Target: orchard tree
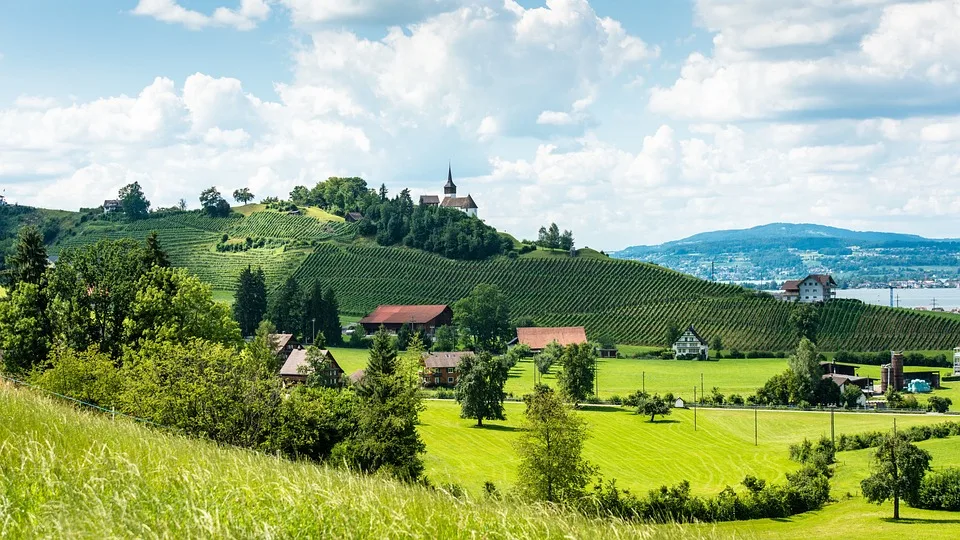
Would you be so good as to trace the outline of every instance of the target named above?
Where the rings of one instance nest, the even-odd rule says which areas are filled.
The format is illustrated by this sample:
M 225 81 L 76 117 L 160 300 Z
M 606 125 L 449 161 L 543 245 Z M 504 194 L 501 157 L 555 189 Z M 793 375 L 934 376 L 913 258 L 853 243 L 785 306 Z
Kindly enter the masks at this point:
M 474 346 L 479 350 L 494 352 L 501 350 L 510 338 L 511 331 L 509 307 L 507 298 L 496 285 L 485 284 L 481 283 L 476 286 L 468 296 L 456 302 L 453 307 L 455 321 L 461 334 L 471 337 Z
M 639 402 L 637 410 L 638 414 L 650 416 L 650 422 L 653 423 L 657 415 L 663 417 L 671 414 L 670 404 L 663 398 L 657 394 L 650 396 L 641 396 Z
M 788 366 L 790 370 L 796 377 L 799 384 L 797 391 L 797 401 L 802 401 L 812 402 L 816 401 L 816 390 L 822 379 L 822 369 L 819 364 L 819 353 L 815 344 L 807 338 L 801 338 L 796 351 L 788 359 Z
M 806 339 L 812 342 L 816 343 L 820 320 L 818 307 L 811 303 L 801 303 L 797 302 L 792 308 L 788 319 L 789 323 L 793 326 L 797 339 Z
M 562 369 L 558 376 L 558 382 L 564 396 L 576 405 L 583 401 L 592 394 L 595 374 L 596 360 L 593 346 L 587 342 L 579 344 L 571 344 L 564 348 L 560 361 Z
M 434 332 L 434 339 L 433 350 L 437 352 L 450 352 L 455 351 L 457 347 L 458 337 L 456 327 L 447 325 L 442 325 Z
M 234 200 L 241 204 L 246 204 L 253 200 L 255 197 L 250 190 L 250 189 L 245 187 L 245 188 L 235 190 L 233 193 Z
M 123 212 L 129 219 L 142 219 L 148 216 L 149 212 L 150 203 L 146 198 L 138 182 L 134 182 L 125 186 L 119 190 L 119 194 L 120 204 Z
M 872 475 L 861 482 L 861 491 L 868 501 L 879 504 L 891 499 L 894 503 L 893 519 L 900 519 L 899 507 L 901 498 L 913 506 L 917 503 L 923 478 L 930 467 L 931 455 L 925 450 L 919 448 L 907 440 L 904 435 L 896 433 L 884 438 L 880 445 L 875 451 L 871 465 Z
M 931 396 L 928 400 L 928 411 L 940 413 L 946 413 L 953 404 L 952 399 L 939 396 Z
M 484 419 L 493 420 L 505 420 L 503 403 L 506 395 L 503 389 L 508 377 L 509 368 L 504 363 L 487 352 L 482 352 L 476 355 L 467 355 L 462 358 L 457 368 L 459 377 L 455 390 L 456 401 L 461 405 L 461 418 L 477 419 L 477 427 L 482 427 Z
M 582 456 L 584 443 L 587 436 L 586 422 L 568 407 L 554 391 L 546 386 L 538 385 L 533 395 L 525 397 L 526 410 L 521 434 L 516 444 L 520 460 L 518 471 L 518 489 L 523 497 L 530 500 L 558 503 L 576 500 L 582 497 L 585 488 L 596 469 Z
M 717 356 L 719 359 L 723 346 L 723 341 L 720 335 L 716 333 L 711 340 L 710 345 L 710 349 L 716 351 Z

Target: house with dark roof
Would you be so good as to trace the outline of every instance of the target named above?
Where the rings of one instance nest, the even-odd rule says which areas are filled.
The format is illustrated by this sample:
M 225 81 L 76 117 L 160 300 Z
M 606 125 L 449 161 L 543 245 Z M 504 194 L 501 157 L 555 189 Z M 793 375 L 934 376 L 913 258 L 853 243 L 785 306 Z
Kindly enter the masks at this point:
M 293 350 L 285 361 L 280 371 L 281 379 L 288 384 L 297 384 L 305 382 L 308 376 L 312 374 L 312 368 L 307 360 L 307 350 L 302 348 Z M 327 367 L 323 374 L 324 385 L 332 387 L 341 385 L 342 383 L 344 372 L 335 359 L 331 352 L 327 350 L 320 350 L 320 354 L 324 356 L 326 361 Z
M 584 343 L 588 342 L 584 327 L 522 327 L 517 329 L 517 336 L 516 343 L 526 345 L 535 353 L 541 352 L 552 342 L 556 342 L 562 346 Z
M 419 203 L 425 206 L 438 206 L 458 209 L 471 216 L 476 217 L 478 214 L 478 206 L 469 193 L 466 197 L 457 197 L 457 187 L 452 178 L 452 167 L 448 166 L 448 176 L 446 184 L 444 186 L 444 196 L 442 200 L 437 195 L 421 195 Z
M 421 378 L 422 384 L 425 388 L 436 387 L 455 387 L 459 379 L 459 374 L 458 367 L 462 358 L 465 356 L 475 354 L 471 352 L 434 352 L 424 356 L 422 363 Z
M 345 222 L 349 223 L 353 223 L 361 221 L 363 219 L 363 215 L 358 212 L 349 212 L 344 216 Z
M 419 332 L 426 336 L 432 336 L 438 327 L 453 324 L 453 311 L 448 305 L 382 305 L 359 321 L 368 335 L 374 333 L 382 326 L 392 332 L 396 332 L 405 324 L 409 325 L 414 332 Z
M 119 211 L 122 209 L 121 202 L 120 200 L 105 200 L 103 204 L 103 209 L 104 213 L 109 213 Z
M 811 274 L 800 280 L 788 280 L 782 286 L 779 296 L 782 300 L 795 302 L 810 303 L 824 302 L 836 297 L 836 292 L 837 284 L 834 280 L 831 275 L 821 274 Z
M 300 344 L 293 334 L 270 334 L 268 337 L 273 345 L 273 351 L 280 359 L 284 361 L 290 356 L 291 352 L 300 348 Z
M 707 341 L 700 336 L 694 327 L 691 324 L 680 336 L 672 347 L 677 358 L 695 358 L 706 359 L 710 356 Z

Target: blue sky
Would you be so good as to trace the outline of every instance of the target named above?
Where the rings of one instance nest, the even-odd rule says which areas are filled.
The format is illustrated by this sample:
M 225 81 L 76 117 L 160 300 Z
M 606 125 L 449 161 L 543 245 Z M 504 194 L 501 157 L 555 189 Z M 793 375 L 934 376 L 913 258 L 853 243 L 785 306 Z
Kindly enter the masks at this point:
M 472 193 L 486 221 L 523 238 L 532 236 L 540 225 L 553 221 L 574 231 L 579 244 L 605 249 L 662 242 L 706 230 L 745 227 L 775 221 L 810 222 L 861 229 L 893 230 L 939 237 L 960 236 L 960 36 L 960 1 L 704 0 L 677 1 L 563 0 L 139 0 L 92 2 L 38 1 L 9 3 L 0 26 L 0 189 L 20 203 L 62 208 L 97 205 L 127 182 L 139 181 L 156 207 L 184 198 L 194 205 L 200 191 L 214 183 L 226 192 L 247 185 L 259 196 L 278 195 L 333 175 L 359 175 L 395 191 L 409 186 L 416 194 L 438 192 L 450 159 L 461 190 Z

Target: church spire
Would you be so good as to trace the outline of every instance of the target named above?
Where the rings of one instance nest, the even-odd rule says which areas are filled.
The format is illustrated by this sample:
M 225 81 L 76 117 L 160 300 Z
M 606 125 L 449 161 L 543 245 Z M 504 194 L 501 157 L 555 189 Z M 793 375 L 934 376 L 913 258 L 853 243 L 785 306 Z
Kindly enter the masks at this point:
M 446 183 L 444 187 L 444 191 L 445 197 L 456 197 L 456 192 L 457 188 L 453 181 L 452 174 L 452 165 L 448 163 L 448 178 Z

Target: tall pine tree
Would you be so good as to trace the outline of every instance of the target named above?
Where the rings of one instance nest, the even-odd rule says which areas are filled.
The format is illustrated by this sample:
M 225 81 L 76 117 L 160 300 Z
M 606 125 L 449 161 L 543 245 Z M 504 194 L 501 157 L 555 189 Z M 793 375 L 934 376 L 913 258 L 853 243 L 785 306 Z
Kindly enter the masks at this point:
M 339 308 L 339 304 L 332 287 L 328 287 L 324 293 L 322 305 L 324 310 L 323 317 L 323 331 L 324 337 L 328 345 L 338 345 L 342 343 L 342 330 L 338 312 Z
M 146 246 L 145 265 L 148 269 L 154 266 L 165 268 L 170 266 L 169 258 L 161 246 L 157 231 L 152 231 L 146 240 Z
M 255 333 L 267 310 L 267 295 L 264 271 L 260 267 L 255 271 L 249 266 L 239 274 L 233 309 L 235 319 L 239 323 L 243 336 L 249 336 Z
M 275 294 L 271 300 L 268 312 L 268 318 L 276 327 L 279 332 L 297 334 L 302 332 L 302 307 L 303 301 L 299 283 L 292 275 Z
M 20 229 L 14 254 L 6 260 L 11 270 L 13 286 L 21 282 L 39 285 L 47 267 L 47 253 L 41 232 L 35 226 L 27 226 Z

